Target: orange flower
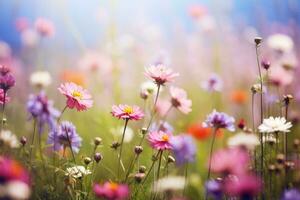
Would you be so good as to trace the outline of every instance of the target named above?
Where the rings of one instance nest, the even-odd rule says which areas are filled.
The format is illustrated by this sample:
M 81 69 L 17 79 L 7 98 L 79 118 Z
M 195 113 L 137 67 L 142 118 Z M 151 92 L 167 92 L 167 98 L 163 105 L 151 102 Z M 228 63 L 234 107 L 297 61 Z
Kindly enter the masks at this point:
M 210 137 L 212 133 L 211 128 L 206 128 L 201 125 L 201 123 L 193 123 L 195 124 L 191 124 L 187 129 L 187 133 L 191 135 L 198 140 L 202 141 L 205 140 Z M 220 128 L 217 132 L 217 137 L 219 138 L 223 136 L 223 133 L 221 129 Z
M 231 93 L 231 98 L 232 102 L 236 103 L 237 104 L 242 104 L 246 103 L 246 102 L 248 99 L 248 95 L 246 91 L 244 90 L 236 90 Z
M 61 79 L 65 82 L 73 82 L 77 84 L 78 85 L 85 86 L 85 77 L 82 72 L 66 69 L 61 72 Z

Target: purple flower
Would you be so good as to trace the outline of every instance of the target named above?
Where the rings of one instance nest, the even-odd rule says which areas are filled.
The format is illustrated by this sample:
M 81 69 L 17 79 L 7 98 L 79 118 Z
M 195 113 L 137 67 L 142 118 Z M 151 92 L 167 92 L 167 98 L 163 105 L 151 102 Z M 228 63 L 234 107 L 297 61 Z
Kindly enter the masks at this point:
M 235 125 L 234 127 L 235 120 L 234 118 L 230 116 L 225 113 L 221 112 L 217 112 L 216 110 L 213 110 L 213 112 L 207 116 L 207 118 L 205 122 L 203 122 L 203 127 L 210 127 L 218 129 L 220 128 L 224 128 L 232 132 L 235 130 Z
M 53 149 L 56 151 L 58 151 L 64 149 L 68 147 L 72 148 L 73 151 L 77 153 L 78 152 L 81 145 L 81 141 L 82 141 L 81 137 L 77 134 L 76 129 L 76 128 L 72 123 L 67 121 L 62 121 L 58 128 L 53 130 L 49 133 L 48 140 L 48 144 L 49 144 L 53 145 Z
M 174 129 L 168 122 L 164 121 L 160 121 L 157 123 L 152 123 L 149 129 L 149 132 L 156 131 L 156 130 L 161 131 L 172 134 L 174 130 Z
M 176 162 L 178 165 L 182 165 L 186 163 L 193 162 L 194 162 L 196 153 L 196 146 L 194 142 L 192 137 L 188 135 L 184 134 L 178 136 L 174 136 L 171 140 L 172 149 L 176 158 Z
M 221 91 L 223 87 L 223 83 L 220 77 L 218 76 L 220 75 L 215 74 L 211 74 L 208 80 L 204 81 L 201 85 L 204 90 L 211 92 L 216 91 L 220 92 Z
M 58 110 L 53 107 L 53 102 L 49 100 L 48 99 L 44 92 L 41 92 L 37 95 L 30 95 L 29 99 L 27 103 L 27 109 L 28 111 L 31 115 L 31 117 L 36 119 L 37 120 L 38 128 L 39 133 L 42 133 L 45 125 L 47 124 L 49 126 L 50 130 L 54 129 L 56 126 L 56 118 L 58 118 L 60 114 Z
M 218 200 L 222 199 L 222 194 L 223 196 L 222 190 L 222 186 L 221 181 L 215 180 L 210 180 L 205 183 L 205 185 L 206 191 L 208 195 L 211 195 L 214 199 Z
M 286 190 L 283 194 L 281 200 L 300 200 L 300 194 L 299 190 L 295 189 L 288 189 L 290 190 Z
M 9 73 L 4 74 L 6 75 L 2 75 L 1 73 L 0 78 L 0 88 L 4 90 L 5 91 L 9 90 L 9 89 L 15 85 L 15 80 L 14 76 Z

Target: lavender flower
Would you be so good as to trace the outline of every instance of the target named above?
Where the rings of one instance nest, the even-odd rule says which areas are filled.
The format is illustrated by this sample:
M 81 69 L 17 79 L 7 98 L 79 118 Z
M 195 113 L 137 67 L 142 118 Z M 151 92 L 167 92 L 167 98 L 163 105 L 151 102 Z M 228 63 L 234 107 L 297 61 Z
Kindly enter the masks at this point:
M 183 135 L 175 136 L 173 137 L 171 141 L 172 149 L 174 153 L 176 158 L 176 162 L 178 165 L 182 165 L 186 163 L 193 162 L 194 162 L 196 153 L 196 146 L 194 142 L 192 137 L 188 135 L 182 134 Z
M 222 90 L 223 86 L 223 82 L 219 76 L 220 75 L 215 74 L 211 74 L 208 80 L 204 81 L 201 85 L 204 90 L 211 92 L 216 91 L 220 92 Z
M 77 134 L 76 129 L 76 128 L 72 123 L 67 121 L 63 121 L 58 128 L 51 131 L 48 136 L 48 144 L 53 145 L 53 149 L 56 151 L 58 151 L 64 149 L 68 147 L 72 148 L 73 151 L 77 153 L 78 152 L 81 145 L 81 141 L 82 141 L 81 137 Z
M 281 200 L 300 200 L 300 194 L 299 190 L 295 189 L 288 189 L 290 190 L 286 190 L 283 194 Z
M 35 118 L 37 121 L 38 126 L 38 130 L 40 134 L 43 132 L 44 126 L 47 124 L 52 131 L 56 126 L 56 118 L 58 118 L 60 114 L 58 110 L 53 107 L 53 102 L 48 100 L 48 99 L 44 92 L 41 92 L 37 95 L 30 95 L 29 99 L 27 103 L 27 109 L 30 114 L 31 114 L 31 118 Z
M 220 181 L 216 180 L 210 180 L 205 183 L 205 185 L 206 191 L 208 195 L 211 195 L 214 199 L 218 200 L 222 199 L 222 185 Z
M 203 122 L 203 127 L 210 127 L 218 129 L 220 128 L 224 128 L 232 132 L 235 130 L 235 125 L 234 127 L 235 120 L 234 118 L 230 116 L 225 113 L 221 112 L 217 112 L 216 110 L 213 110 L 213 112 L 207 116 L 207 118 L 205 122 Z

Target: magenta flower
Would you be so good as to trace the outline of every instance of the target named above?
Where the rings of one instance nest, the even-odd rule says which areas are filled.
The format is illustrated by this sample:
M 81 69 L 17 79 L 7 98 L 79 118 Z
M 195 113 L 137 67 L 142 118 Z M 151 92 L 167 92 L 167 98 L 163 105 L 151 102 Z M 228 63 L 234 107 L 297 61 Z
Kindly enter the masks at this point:
M 121 104 L 119 105 L 113 105 L 112 108 L 112 112 L 111 112 L 113 116 L 119 118 L 119 119 L 130 120 L 139 120 L 143 118 L 144 116 L 144 114 L 142 110 L 137 106 L 132 106 Z
M 128 198 L 129 194 L 129 189 L 127 185 L 123 184 L 119 184 L 112 182 L 106 182 L 102 185 L 98 184 L 94 184 L 93 189 L 94 192 L 97 198 L 103 198 L 107 200 L 123 200 Z
M 51 37 L 55 34 L 55 30 L 54 25 L 50 20 L 43 18 L 38 18 L 37 20 L 36 18 L 35 25 L 34 23 L 36 31 L 42 36 L 47 37 Z
M 58 89 L 61 93 L 67 97 L 67 106 L 72 109 L 75 108 L 79 111 L 87 110 L 87 109 L 92 107 L 93 103 L 92 97 L 86 89 L 84 89 L 80 86 L 72 82 L 68 83 L 62 84 L 61 85 Z
M 244 174 L 249 171 L 248 170 L 249 160 L 250 162 L 249 154 L 239 148 L 233 148 L 229 149 L 225 149 L 219 150 L 212 155 L 211 162 L 211 171 L 217 173 L 219 173 L 225 175 L 231 174 L 238 175 Z
M 235 176 L 229 178 L 225 180 L 224 187 L 225 193 L 230 196 L 239 197 L 241 197 L 241 199 L 251 199 L 255 196 L 260 192 L 262 188 L 262 184 L 260 179 L 256 176 L 251 174 L 246 174 L 248 175 L 242 175 L 237 177 Z
M 0 89 L 0 104 L 2 105 L 3 103 L 7 103 L 11 100 L 10 99 L 6 94 L 5 97 L 5 102 L 4 99 L 4 93 L 3 89 Z
M 173 136 L 172 134 L 168 132 L 164 132 L 160 130 L 158 131 L 154 131 L 150 132 L 148 136 L 148 140 L 150 144 L 152 147 L 153 148 L 157 150 L 167 150 L 172 149 L 172 147 L 171 140 Z
M 187 98 L 187 93 L 183 89 L 175 87 L 171 87 L 170 90 L 171 100 L 172 106 L 173 106 L 183 113 L 185 114 L 189 114 L 187 113 L 191 112 L 192 101 L 191 100 Z
M 172 82 L 175 77 L 179 76 L 179 74 L 178 73 L 174 73 L 172 69 L 168 68 L 164 65 L 160 64 L 156 65 L 153 65 L 146 69 L 145 75 L 149 78 L 153 80 L 157 85 L 163 85 L 168 82 Z

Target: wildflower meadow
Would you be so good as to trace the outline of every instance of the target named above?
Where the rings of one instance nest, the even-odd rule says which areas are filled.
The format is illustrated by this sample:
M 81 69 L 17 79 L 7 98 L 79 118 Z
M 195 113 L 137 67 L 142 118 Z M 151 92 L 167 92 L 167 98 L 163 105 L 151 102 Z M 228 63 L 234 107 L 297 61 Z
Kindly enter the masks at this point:
M 0 1 L 0 200 L 97 200 L 260 200 L 300 200 L 300 136 L 299 132 L 300 108 L 299 64 L 300 4 L 297 0 L 229 1 L 148 1 L 81 1 L 77 0 L 25 1 Z

